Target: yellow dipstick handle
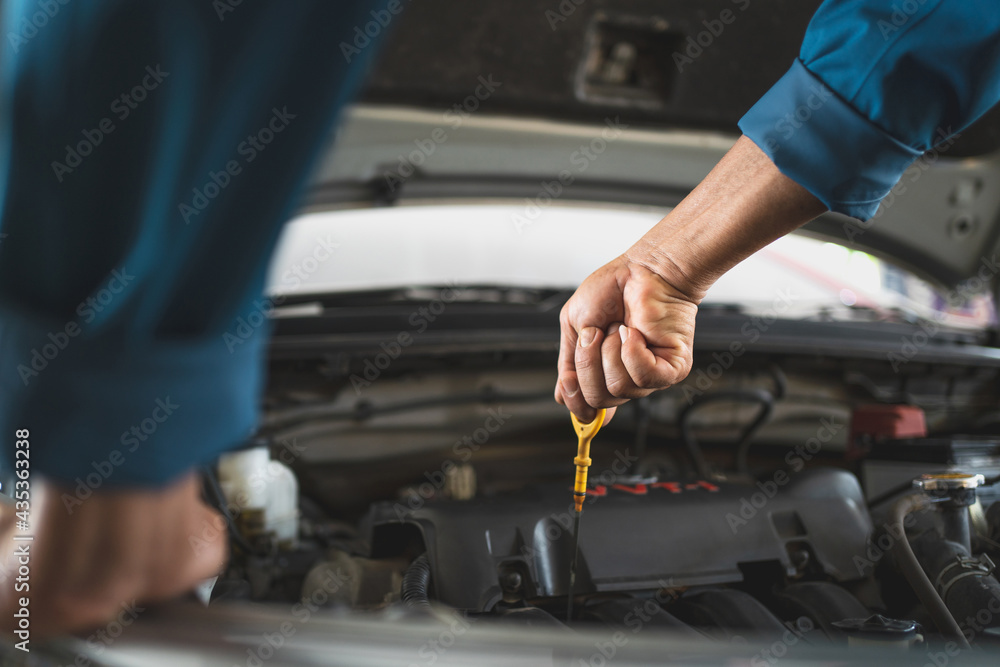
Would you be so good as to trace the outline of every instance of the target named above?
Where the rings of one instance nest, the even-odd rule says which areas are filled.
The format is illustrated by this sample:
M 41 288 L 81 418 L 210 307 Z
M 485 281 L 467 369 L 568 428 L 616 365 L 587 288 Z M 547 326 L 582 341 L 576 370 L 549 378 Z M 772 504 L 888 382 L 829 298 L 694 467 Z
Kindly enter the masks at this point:
M 582 512 L 583 504 L 586 497 L 588 469 L 592 462 L 589 456 L 591 441 L 603 425 L 606 415 L 606 409 L 600 409 L 593 421 L 587 424 L 582 424 L 572 412 L 571 417 L 574 428 L 578 436 L 578 451 L 574 463 L 576 467 L 576 474 L 574 486 L 574 503 L 576 512 Z

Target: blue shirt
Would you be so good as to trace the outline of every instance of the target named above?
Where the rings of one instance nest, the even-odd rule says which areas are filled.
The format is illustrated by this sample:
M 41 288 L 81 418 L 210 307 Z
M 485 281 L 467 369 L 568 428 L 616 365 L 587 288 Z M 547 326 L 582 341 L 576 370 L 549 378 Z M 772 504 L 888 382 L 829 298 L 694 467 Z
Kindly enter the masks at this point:
M 880 202 L 911 163 L 929 149 L 973 122 L 1000 99 L 1000 5 L 994 0 L 828 0 L 820 6 L 809 25 L 800 54 L 784 77 L 747 112 L 738 125 L 775 163 L 781 171 L 818 197 L 829 209 L 862 219 L 872 217 Z
M 255 427 L 261 397 L 266 329 L 259 312 L 270 307 L 261 298 L 269 254 L 327 140 L 338 111 L 356 90 L 378 39 L 396 15 L 374 1 L 231 2 L 227 0 L 87 0 L 83 2 L 12 0 L 0 4 L 3 54 L 0 58 L 0 379 L 0 437 L 9 474 L 15 429 L 29 429 L 31 471 L 70 484 L 79 499 L 100 488 L 161 483 L 246 441 Z M 258 324 L 248 330 L 237 326 L 239 320 Z

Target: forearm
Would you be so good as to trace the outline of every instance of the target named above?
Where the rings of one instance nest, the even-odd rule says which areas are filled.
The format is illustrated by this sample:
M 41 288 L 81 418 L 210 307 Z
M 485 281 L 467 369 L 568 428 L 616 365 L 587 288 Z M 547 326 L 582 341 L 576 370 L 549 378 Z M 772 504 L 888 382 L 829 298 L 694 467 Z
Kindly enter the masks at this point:
M 662 220 L 638 241 L 626 254 L 626 258 L 651 270 L 695 302 L 700 302 L 708 288 L 723 274 L 745 258 L 825 211 L 824 205 L 807 190 L 782 174 L 773 163 L 754 143 L 743 136 L 702 182 Z

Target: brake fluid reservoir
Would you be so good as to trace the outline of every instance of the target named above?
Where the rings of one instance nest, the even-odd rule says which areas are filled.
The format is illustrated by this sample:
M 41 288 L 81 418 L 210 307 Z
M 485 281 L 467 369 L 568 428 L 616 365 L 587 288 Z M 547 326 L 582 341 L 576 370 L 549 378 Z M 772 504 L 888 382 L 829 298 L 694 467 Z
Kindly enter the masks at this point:
M 280 544 L 291 546 L 297 541 L 298 525 L 298 510 L 297 505 L 298 489 L 297 480 L 292 470 L 280 462 L 271 460 L 267 446 L 259 446 L 220 455 L 218 466 L 219 482 L 230 510 L 234 513 L 237 525 L 247 538 L 269 533 Z

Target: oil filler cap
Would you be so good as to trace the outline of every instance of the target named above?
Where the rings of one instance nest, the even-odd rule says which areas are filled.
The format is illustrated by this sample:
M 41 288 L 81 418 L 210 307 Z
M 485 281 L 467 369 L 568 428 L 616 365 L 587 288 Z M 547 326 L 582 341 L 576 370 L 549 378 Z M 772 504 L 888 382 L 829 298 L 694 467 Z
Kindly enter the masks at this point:
M 915 641 L 920 627 L 918 623 L 908 620 L 898 620 L 887 618 L 877 613 L 867 618 L 861 619 L 847 619 L 831 624 L 843 631 L 848 637 L 848 642 L 851 647 L 877 644 L 883 646 L 895 644 L 902 646 L 909 646 Z
M 932 498 L 947 499 L 957 505 L 966 506 L 974 504 L 976 500 L 976 489 L 985 483 L 985 477 L 981 474 L 975 474 L 956 472 L 949 473 L 935 473 L 925 474 L 914 480 L 914 485 Z

